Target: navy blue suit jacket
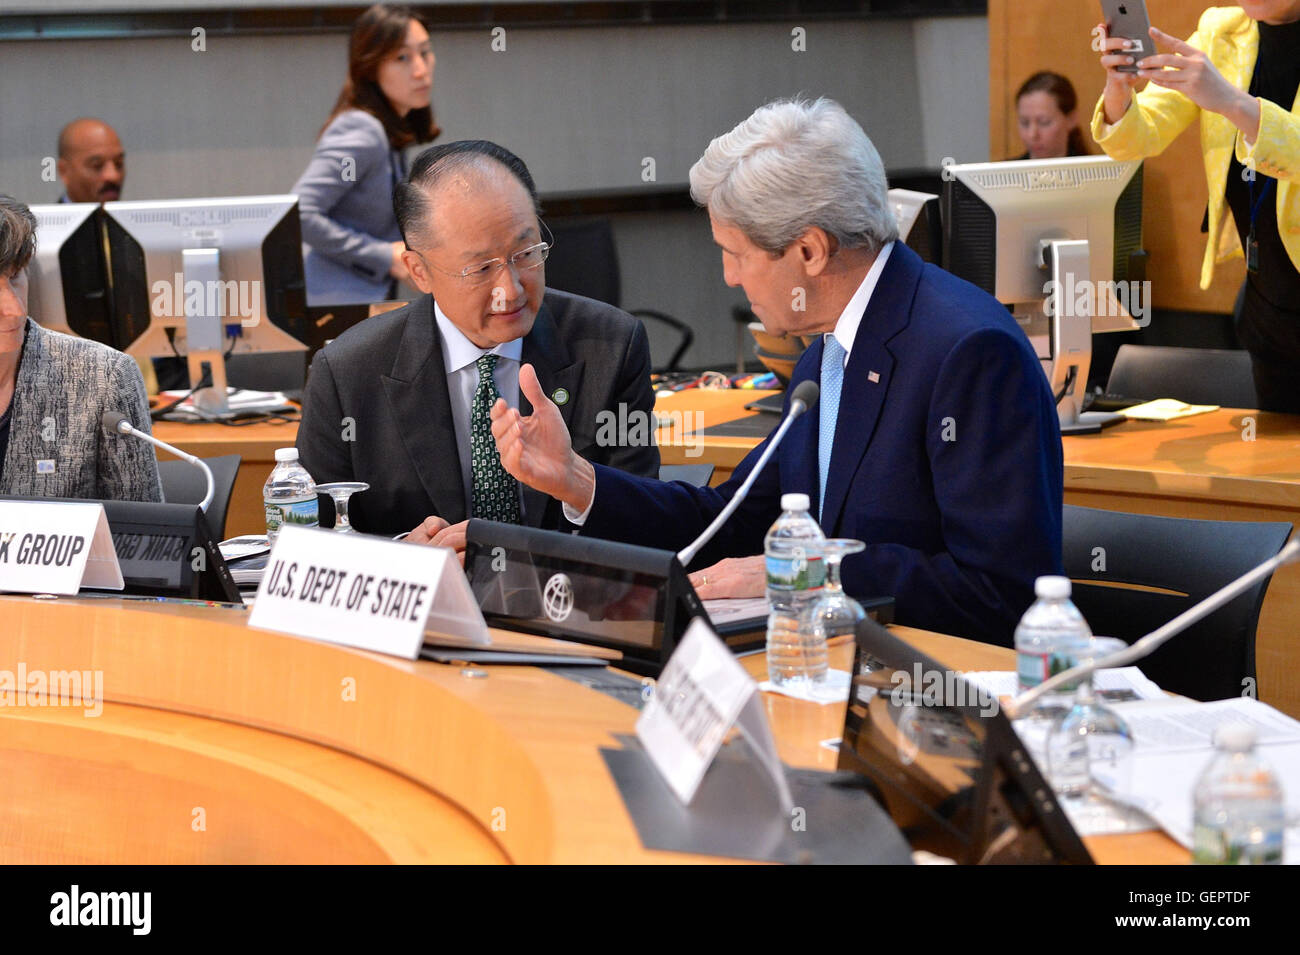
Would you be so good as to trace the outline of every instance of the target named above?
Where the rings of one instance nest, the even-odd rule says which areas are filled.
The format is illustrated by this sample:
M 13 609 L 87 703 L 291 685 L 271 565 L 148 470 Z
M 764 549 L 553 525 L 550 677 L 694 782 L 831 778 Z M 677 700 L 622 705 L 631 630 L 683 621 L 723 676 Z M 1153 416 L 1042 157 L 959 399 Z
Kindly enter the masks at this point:
M 1063 456 L 1055 404 L 1042 368 L 1027 339 L 1003 306 L 983 291 L 922 260 L 901 242 L 895 244 L 862 318 L 846 368 L 821 522 L 826 535 L 864 540 L 866 550 L 845 560 L 842 570 L 846 591 L 858 596 L 893 595 L 899 623 L 1010 646 L 1016 622 L 1032 601 L 1036 576 L 1062 573 Z M 583 534 L 670 549 L 687 546 L 730 500 L 766 446 L 766 441 L 740 463 L 731 479 L 717 489 L 640 479 L 597 464 L 595 497 Z M 804 492 L 818 506 L 818 408 L 814 405 L 792 428 L 746 500 L 692 566 L 701 568 L 725 557 L 761 554 L 766 531 L 779 515 L 781 493 Z M 819 377 L 823 347 L 818 339 L 798 361 L 790 386 Z

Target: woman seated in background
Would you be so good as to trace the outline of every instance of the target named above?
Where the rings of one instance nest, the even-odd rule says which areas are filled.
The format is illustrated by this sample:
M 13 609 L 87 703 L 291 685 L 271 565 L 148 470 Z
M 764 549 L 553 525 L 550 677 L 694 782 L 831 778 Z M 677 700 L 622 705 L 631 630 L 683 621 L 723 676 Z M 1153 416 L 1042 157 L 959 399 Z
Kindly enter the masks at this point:
M 1238 340 L 1250 354 L 1258 408 L 1300 414 L 1300 36 L 1300 0 L 1243 0 L 1240 7 L 1212 7 L 1203 12 L 1194 35 L 1185 42 L 1152 27 L 1151 36 L 1163 51 L 1139 60 L 1123 51 L 1124 39 L 1106 37 L 1100 60 L 1107 80 L 1092 117 L 1092 136 L 1109 156 L 1126 161 L 1158 155 L 1197 118 L 1208 190 L 1208 239 L 1203 256 L 1199 288 L 1208 289 L 1217 264 L 1245 255 L 1248 271 L 1234 308 Z M 1120 71 L 1135 65 L 1139 72 Z
M 432 141 L 440 132 L 433 119 L 431 100 L 434 60 L 426 27 L 409 8 L 378 5 L 370 7 L 355 22 L 350 40 L 348 77 L 318 140 L 313 157 L 292 191 L 299 196 L 308 302 L 314 305 L 371 303 L 396 297 L 396 283 L 408 279 L 400 254 L 404 250 L 392 205 L 393 186 L 405 176 L 404 148 Z
M 1057 73 L 1043 71 L 1033 75 L 1021 86 L 1016 95 L 1016 108 L 1019 133 L 1027 150 L 1018 160 L 1055 158 L 1089 155 L 1079 124 L 1076 110 L 1077 98 L 1074 88 L 1067 78 Z
M 142 374 L 132 358 L 97 342 L 43 329 L 27 316 L 27 265 L 35 252 L 36 219 L 26 205 L 0 193 L 0 495 L 162 501 L 160 481 L 153 447 L 137 439 L 105 433 L 100 418 L 107 411 L 121 411 L 141 431 L 150 432 L 150 419 Z

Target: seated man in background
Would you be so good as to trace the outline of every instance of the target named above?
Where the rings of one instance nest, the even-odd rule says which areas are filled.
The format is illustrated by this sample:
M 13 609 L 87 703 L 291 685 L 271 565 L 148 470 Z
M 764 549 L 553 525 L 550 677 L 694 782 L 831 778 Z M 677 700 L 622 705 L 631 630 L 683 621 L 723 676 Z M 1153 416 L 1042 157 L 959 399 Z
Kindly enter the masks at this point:
M 795 368 L 790 391 L 806 379 L 820 382 L 820 399 L 793 427 L 745 501 L 700 556 L 692 577 L 702 598 L 759 596 L 765 592 L 764 535 L 779 515 L 782 493 L 806 492 L 825 535 L 863 540 L 867 549 L 842 563 L 844 590 L 859 596 L 893 595 L 900 623 L 1010 646 L 1017 620 L 1032 601 L 1036 576 L 1061 573 L 1063 462 L 1056 407 L 1037 358 L 1020 328 L 992 296 L 923 261 L 897 238 L 881 159 L 860 126 L 835 102 L 771 103 L 713 142 L 690 172 L 692 196 L 708 210 L 727 285 L 743 287 L 755 313 L 770 333 L 819 336 Z M 491 414 L 503 466 L 519 480 L 564 502 L 565 515 L 589 535 L 676 550 L 689 545 L 724 507 L 754 466 L 767 442 L 743 459 L 730 480 L 715 490 L 637 478 L 585 460 L 572 452 L 564 421 L 526 364 L 520 371 L 521 392 L 535 407 L 532 416 L 498 401 Z
M 59 201 L 79 203 L 91 202 L 100 203 L 120 200 L 125 176 L 125 157 L 123 148 L 114 129 L 100 120 L 92 118 L 79 118 L 67 124 L 59 133 L 57 171 L 66 191 Z
M 141 431 L 150 432 L 150 419 L 142 376 L 133 359 L 98 342 L 46 330 L 27 316 L 27 265 L 36 249 L 36 220 L 27 206 L 8 196 L 0 195 L 0 495 L 162 501 L 162 493 L 154 449 L 141 440 L 104 433 L 100 418 L 107 411 L 120 411 Z
M 508 405 L 533 410 L 518 388 L 520 363 L 527 363 L 580 453 L 603 465 L 645 476 L 657 474 L 660 454 L 653 443 L 653 406 L 648 339 L 639 321 L 610 305 L 546 288 L 543 265 L 549 250 L 538 212 L 535 186 L 523 161 L 501 147 L 481 140 L 435 146 L 420 154 L 393 199 L 405 246 L 404 261 L 422 297 L 400 309 L 367 319 L 319 351 L 311 366 L 297 444 L 303 464 L 317 482 L 365 481 L 371 488 L 351 499 L 348 516 L 358 531 L 389 535 L 410 531 L 408 540 L 463 547 L 465 520 L 476 517 L 554 529 L 563 523 L 559 502 L 520 485 L 502 469 L 490 428 L 489 409 L 500 396 Z M 608 442 L 602 412 L 647 425 L 625 431 L 629 445 Z

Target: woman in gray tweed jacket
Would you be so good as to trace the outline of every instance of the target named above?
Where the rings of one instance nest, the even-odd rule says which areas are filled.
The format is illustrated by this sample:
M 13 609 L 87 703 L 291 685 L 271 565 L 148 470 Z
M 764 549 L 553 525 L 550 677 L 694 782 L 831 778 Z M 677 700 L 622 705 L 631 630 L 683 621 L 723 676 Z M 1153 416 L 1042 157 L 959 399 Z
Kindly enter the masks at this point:
M 151 430 L 142 375 L 132 358 L 99 343 L 46 330 L 27 317 L 27 283 L 25 269 L 35 249 L 35 220 L 26 205 L 0 194 L 0 493 L 34 497 L 62 497 L 162 501 L 162 493 L 153 447 L 135 438 L 105 434 L 99 422 L 103 412 L 119 410 L 141 431 Z

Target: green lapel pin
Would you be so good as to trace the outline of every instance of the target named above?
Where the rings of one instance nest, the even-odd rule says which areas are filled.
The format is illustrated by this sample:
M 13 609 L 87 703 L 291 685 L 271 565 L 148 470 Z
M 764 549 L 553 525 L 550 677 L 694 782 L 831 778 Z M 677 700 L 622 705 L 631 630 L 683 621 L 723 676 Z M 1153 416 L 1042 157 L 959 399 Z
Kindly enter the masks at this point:
M 570 398 L 569 392 L 564 388 L 557 388 L 552 395 L 552 399 L 556 405 L 561 406 L 567 404 Z

